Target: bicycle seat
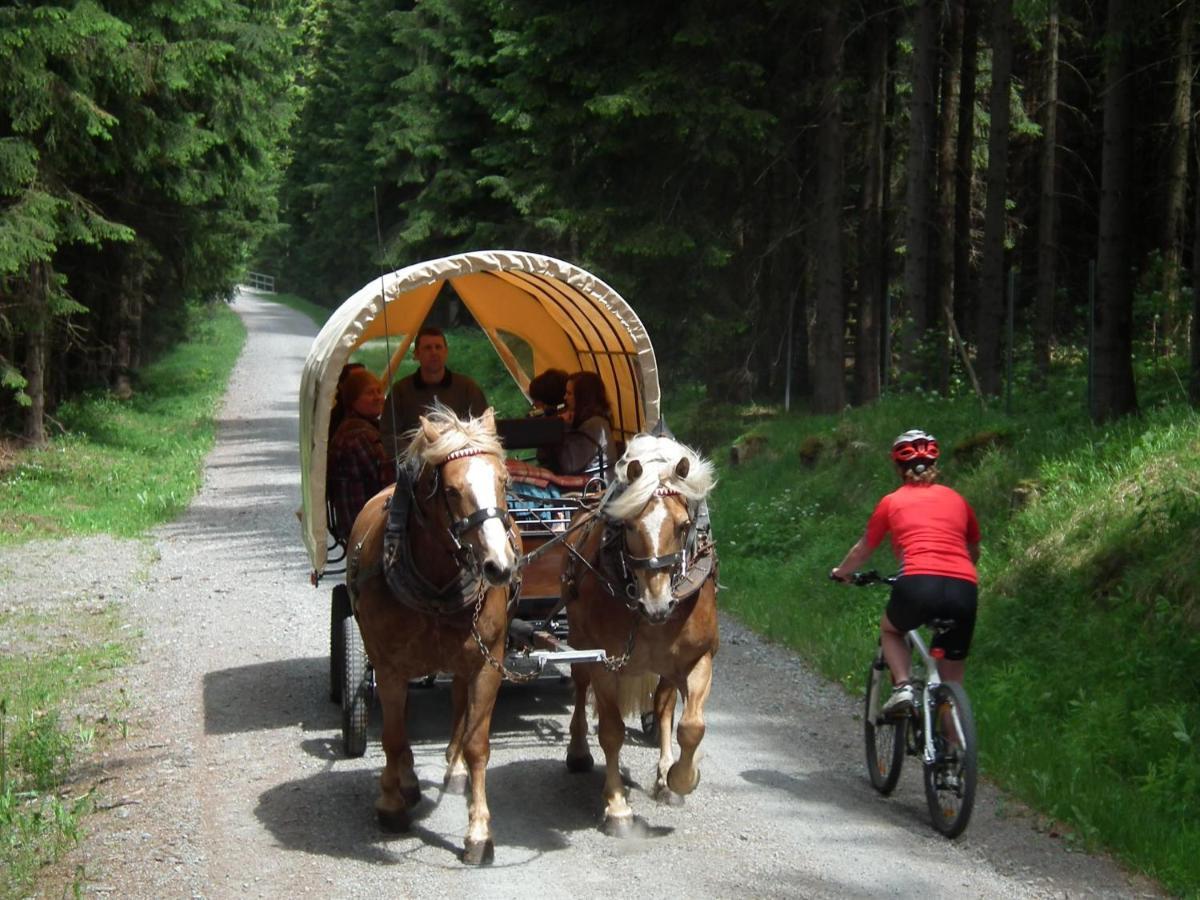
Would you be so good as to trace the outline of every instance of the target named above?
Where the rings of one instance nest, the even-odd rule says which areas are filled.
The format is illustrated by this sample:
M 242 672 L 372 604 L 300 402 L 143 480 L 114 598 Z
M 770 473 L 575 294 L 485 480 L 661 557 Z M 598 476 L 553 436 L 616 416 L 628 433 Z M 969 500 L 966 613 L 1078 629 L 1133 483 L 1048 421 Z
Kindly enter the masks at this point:
M 930 620 L 926 623 L 934 633 L 938 634 L 943 633 L 952 629 L 958 624 L 956 620 L 951 618 L 935 618 Z

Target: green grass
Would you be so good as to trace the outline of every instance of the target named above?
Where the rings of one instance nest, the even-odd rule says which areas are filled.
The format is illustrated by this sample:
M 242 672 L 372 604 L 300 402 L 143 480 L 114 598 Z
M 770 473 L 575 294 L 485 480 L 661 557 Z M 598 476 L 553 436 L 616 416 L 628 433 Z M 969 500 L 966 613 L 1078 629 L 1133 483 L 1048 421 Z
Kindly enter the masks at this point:
M 1184 895 L 1200 892 L 1200 630 L 1200 436 L 1200 416 L 1177 400 L 1173 373 L 1147 373 L 1144 416 L 1097 428 L 1084 419 L 1068 372 L 1047 392 L 1022 394 L 1019 414 L 982 413 L 976 400 L 897 396 L 838 417 L 768 416 L 741 422 L 735 409 L 716 415 L 759 442 L 760 455 L 736 468 L 717 453 L 722 478 L 712 505 L 721 552 L 724 607 L 771 639 L 795 648 L 829 677 L 859 691 L 887 594 L 831 584 L 825 575 L 860 535 L 876 500 L 896 485 L 886 450 L 895 434 L 914 426 L 932 430 L 942 443 L 944 482 L 962 492 L 977 510 L 984 533 L 979 621 L 966 679 L 979 724 L 984 772 L 1046 816 L 1067 824 L 1068 841 L 1090 849 L 1105 848 Z M 883 572 L 895 569 L 885 546 L 871 562 Z
M 106 697 L 108 708 L 96 715 L 64 723 L 62 709 L 76 704 L 80 696 L 111 678 L 116 669 L 131 661 L 131 636 L 121 630 L 122 619 L 115 605 L 89 607 L 82 612 L 0 613 L 0 633 L 6 634 L 6 650 L 0 662 L 0 734 L 0 898 L 28 897 L 41 867 L 56 860 L 79 839 L 84 816 L 91 810 L 91 789 L 64 787 L 73 763 L 124 730 L 125 694 Z
M 132 537 L 181 513 L 200 486 L 203 459 L 214 442 L 214 414 L 246 335 L 239 318 L 222 304 L 191 310 L 191 340 L 142 370 L 132 399 L 121 401 L 101 392 L 82 397 L 56 410 L 56 419 L 67 429 L 44 450 L 21 452 L 0 477 L 0 543 L 11 545 L 37 538 L 104 533 Z M 42 612 L 0 611 L 3 653 L 0 664 L 0 898 L 29 897 L 40 869 L 77 841 L 91 803 L 90 793 L 65 787 L 72 767 L 123 729 L 124 694 L 105 695 L 103 685 L 129 659 L 138 636 L 123 628 L 118 608 L 87 603 Z M 109 708 L 96 719 L 65 721 L 63 710 L 77 708 L 83 695 L 100 695 Z
M 236 315 L 222 304 L 191 310 L 191 340 L 142 370 L 132 399 L 120 401 L 107 392 L 94 392 L 63 405 L 55 415 L 67 432 L 54 438 L 48 449 L 20 453 L 14 466 L 0 474 L 0 544 L 61 535 L 106 533 L 131 537 L 182 512 L 200 485 L 202 460 L 212 446 L 215 428 L 213 417 L 244 339 L 244 328 Z

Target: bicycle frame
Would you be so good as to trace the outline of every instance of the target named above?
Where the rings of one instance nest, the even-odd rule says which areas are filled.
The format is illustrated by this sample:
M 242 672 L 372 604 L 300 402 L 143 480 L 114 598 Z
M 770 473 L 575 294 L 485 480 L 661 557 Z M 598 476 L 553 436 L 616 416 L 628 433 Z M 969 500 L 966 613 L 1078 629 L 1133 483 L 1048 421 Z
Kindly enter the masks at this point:
M 935 659 L 917 630 L 906 632 L 905 639 L 910 648 L 915 649 L 923 661 L 926 676 L 922 684 L 919 698 L 922 722 L 923 760 L 924 764 L 932 764 L 937 758 L 932 736 L 934 732 L 932 725 L 933 710 L 930 700 L 935 689 L 942 683 Z M 955 710 L 955 726 L 957 733 L 962 734 L 962 729 Z

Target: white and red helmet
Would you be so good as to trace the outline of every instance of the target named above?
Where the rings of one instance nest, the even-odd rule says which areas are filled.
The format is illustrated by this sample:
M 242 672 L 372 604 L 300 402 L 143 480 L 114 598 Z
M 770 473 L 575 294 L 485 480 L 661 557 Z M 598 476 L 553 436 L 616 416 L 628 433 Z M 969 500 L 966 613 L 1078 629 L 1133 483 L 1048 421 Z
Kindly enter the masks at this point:
M 919 429 L 913 429 L 901 434 L 894 440 L 891 453 L 893 461 L 907 469 L 916 467 L 919 472 L 936 463 L 939 456 L 938 443 L 933 436 Z

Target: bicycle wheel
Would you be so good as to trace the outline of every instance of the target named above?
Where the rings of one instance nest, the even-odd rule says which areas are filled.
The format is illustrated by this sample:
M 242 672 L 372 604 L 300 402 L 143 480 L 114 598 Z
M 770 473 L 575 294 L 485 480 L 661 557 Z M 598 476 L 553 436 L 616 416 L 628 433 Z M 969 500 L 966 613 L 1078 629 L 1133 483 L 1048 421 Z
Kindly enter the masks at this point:
M 973 808 L 977 776 L 977 738 L 973 715 L 966 693 L 958 683 L 945 682 L 934 689 L 932 724 L 935 761 L 924 768 L 925 790 L 933 827 L 948 838 L 955 838 L 967 828 Z
M 342 704 L 342 731 L 344 752 L 349 757 L 360 757 L 365 753 L 368 721 L 371 698 L 370 681 L 368 675 L 366 653 L 357 623 L 353 616 L 347 616 L 342 625 L 344 653 L 343 680 L 341 700 Z
M 883 661 L 872 664 L 868 672 L 867 686 L 864 709 L 864 730 L 867 770 L 872 785 L 881 794 L 886 796 L 892 792 L 899 778 L 905 753 L 905 733 L 907 718 L 885 718 L 880 715 L 880 708 L 890 694 L 892 684 L 890 673 Z

